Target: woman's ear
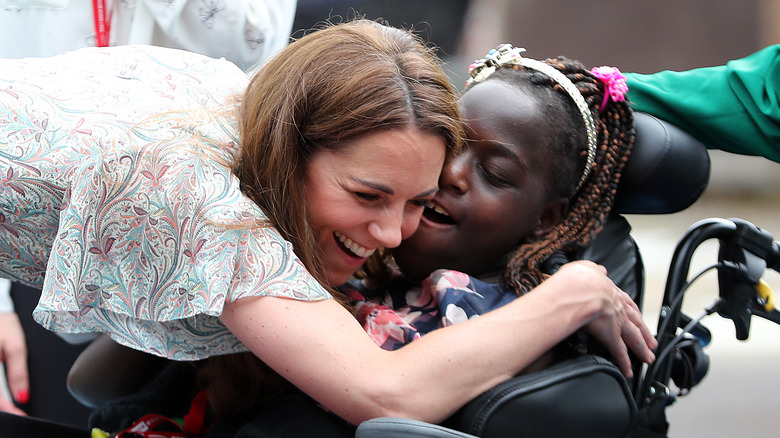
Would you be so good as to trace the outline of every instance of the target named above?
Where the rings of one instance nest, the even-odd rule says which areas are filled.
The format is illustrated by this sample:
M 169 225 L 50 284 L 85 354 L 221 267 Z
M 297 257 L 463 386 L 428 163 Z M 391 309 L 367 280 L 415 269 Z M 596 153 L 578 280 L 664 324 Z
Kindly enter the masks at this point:
M 539 238 L 551 230 L 562 221 L 568 209 L 569 200 L 566 198 L 559 198 L 547 204 L 539 218 L 535 226 L 533 233 L 534 237 Z

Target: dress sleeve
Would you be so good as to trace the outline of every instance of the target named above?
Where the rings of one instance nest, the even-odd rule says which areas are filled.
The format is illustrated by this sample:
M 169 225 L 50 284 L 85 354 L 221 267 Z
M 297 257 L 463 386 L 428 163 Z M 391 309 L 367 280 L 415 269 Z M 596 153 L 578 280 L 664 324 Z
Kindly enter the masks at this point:
M 722 66 L 701 68 L 682 72 L 664 71 L 652 74 L 627 73 L 629 89 L 628 96 L 635 110 L 649 113 L 672 123 L 688 132 L 710 148 L 746 155 L 761 156 L 780 163 L 780 45 L 773 45 L 765 48 L 747 57 L 731 61 Z
M 204 143 L 204 134 L 163 128 L 169 140 L 141 144 L 119 145 L 87 160 L 80 166 L 67 189 L 58 232 L 50 254 L 41 301 L 33 316 L 47 329 L 65 333 L 106 332 L 122 344 L 165 357 L 182 360 L 195 360 L 209 356 L 247 350 L 219 321 L 225 303 L 246 297 L 269 296 L 301 300 L 323 300 L 331 296 L 306 270 L 291 247 L 267 221 L 260 208 L 241 193 L 237 179 L 210 145 Z M 145 129 L 143 139 L 151 136 Z

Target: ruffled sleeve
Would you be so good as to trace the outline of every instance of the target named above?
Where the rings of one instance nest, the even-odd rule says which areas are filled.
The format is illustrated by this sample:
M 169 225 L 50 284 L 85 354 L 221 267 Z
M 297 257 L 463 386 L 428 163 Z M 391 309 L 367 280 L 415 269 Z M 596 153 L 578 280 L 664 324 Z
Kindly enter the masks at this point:
M 240 192 L 238 181 L 225 163 L 229 158 L 218 151 L 232 149 L 209 140 L 201 128 L 164 129 L 166 140 L 137 144 L 120 144 L 86 160 L 77 170 L 67 191 L 58 232 L 51 251 L 41 301 L 34 315 L 37 321 L 50 330 L 71 333 L 105 331 L 122 344 L 158 355 L 180 360 L 194 360 L 209 356 L 247 350 L 218 320 L 225 303 L 246 297 L 271 296 L 303 300 L 319 300 L 331 297 L 305 269 L 291 247 L 267 221 L 261 210 Z

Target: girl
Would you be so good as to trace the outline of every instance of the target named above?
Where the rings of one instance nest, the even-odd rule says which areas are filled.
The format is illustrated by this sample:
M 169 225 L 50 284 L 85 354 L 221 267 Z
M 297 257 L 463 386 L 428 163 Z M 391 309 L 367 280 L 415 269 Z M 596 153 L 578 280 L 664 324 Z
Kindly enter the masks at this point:
M 466 320 L 506 304 L 535 287 L 577 251 L 590 243 L 608 218 L 619 179 L 634 142 L 633 114 L 625 98 L 625 80 L 615 68 L 586 69 L 578 62 L 561 57 L 543 61 L 523 57 L 520 49 L 504 44 L 471 66 L 471 76 L 460 102 L 467 133 L 466 150 L 447 162 L 440 178 L 440 189 L 430 207 L 425 209 L 419 230 L 391 253 L 403 276 L 396 272 L 385 287 L 384 296 L 367 287 L 374 282 L 359 282 L 356 289 L 373 299 L 357 304 L 364 328 L 385 348 L 395 349 L 432 330 Z

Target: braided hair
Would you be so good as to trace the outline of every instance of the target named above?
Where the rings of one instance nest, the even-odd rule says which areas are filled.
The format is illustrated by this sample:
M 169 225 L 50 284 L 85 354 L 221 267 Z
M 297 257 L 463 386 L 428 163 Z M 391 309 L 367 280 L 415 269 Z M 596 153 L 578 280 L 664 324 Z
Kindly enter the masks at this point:
M 604 83 L 579 62 L 562 57 L 542 61 L 561 73 L 572 82 L 586 102 L 594 123 L 596 132 L 596 149 L 591 163 L 587 158 L 588 151 L 585 122 L 582 114 L 561 84 L 545 73 L 519 65 L 502 65 L 483 80 L 502 80 L 512 84 L 531 83 L 525 89 L 543 96 L 552 90 L 558 98 L 548 99 L 550 116 L 563 110 L 568 116 L 564 119 L 557 117 L 552 125 L 558 131 L 549 138 L 552 156 L 572 158 L 551 166 L 553 174 L 550 180 L 554 186 L 547 188 L 570 198 L 569 208 L 562 221 L 547 233 L 532 241 L 527 241 L 510 254 L 504 273 L 504 280 L 520 295 L 540 284 L 549 275 L 543 272 L 543 264 L 552 256 L 561 252 L 569 253 L 589 244 L 604 225 L 613 204 L 618 184 L 635 139 L 633 114 L 627 101 L 605 100 L 606 87 Z M 583 181 L 578 182 L 587 165 L 591 166 Z

